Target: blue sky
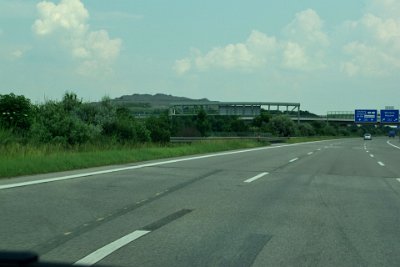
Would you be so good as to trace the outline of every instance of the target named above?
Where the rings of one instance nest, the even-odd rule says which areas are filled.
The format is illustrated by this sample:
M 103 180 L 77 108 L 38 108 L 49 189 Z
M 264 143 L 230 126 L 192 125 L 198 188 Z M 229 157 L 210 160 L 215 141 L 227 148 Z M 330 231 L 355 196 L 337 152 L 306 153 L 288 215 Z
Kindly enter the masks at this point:
M 295 1 L 291 0 L 271 1 L 212 1 L 98 0 L 59 0 L 45 1 L 23 0 L 0 0 L 0 94 L 14 93 L 26 95 L 34 102 L 41 102 L 45 99 L 60 99 L 65 91 L 74 91 L 86 101 L 95 101 L 106 95 L 113 97 L 136 93 L 163 93 L 194 98 L 208 98 L 212 100 L 229 101 L 301 102 L 302 109 L 322 114 L 328 111 L 350 111 L 357 108 L 383 108 L 390 105 L 399 108 L 400 90 L 400 0 L 375 0 L 329 1 L 311 0 Z

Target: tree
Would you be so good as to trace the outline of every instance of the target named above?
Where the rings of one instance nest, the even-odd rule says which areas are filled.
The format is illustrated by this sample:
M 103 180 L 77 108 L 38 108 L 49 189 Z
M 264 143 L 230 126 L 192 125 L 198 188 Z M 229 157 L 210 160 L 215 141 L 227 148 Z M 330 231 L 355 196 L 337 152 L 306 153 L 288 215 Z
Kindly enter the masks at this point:
M 145 126 L 135 120 L 135 118 L 131 115 L 129 110 L 125 107 L 118 107 L 115 111 L 115 116 L 109 117 L 108 120 L 105 120 L 102 125 L 102 134 L 106 136 L 115 138 L 119 142 L 129 142 L 133 143 L 140 142 L 145 142 L 150 141 L 150 133 Z
M 1 127 L 22 133 L 27 133 L 31 126 L 34 113 L 34 108 L 29 99 L 22 96 L 17 96 L 12 93 L 7 95 L 0 95 L 0 127 Z
M 311 124 L 313 127 L 316 133 L 316 135 L 325 135 L 324 127 L 326 126 L 326 122 L 318 121 L 314 121 L 312 122 L 311 123 Z
M 158 117 L 152 116 L 146 119 L 145 124 L 146 128 L 150 131 L 150 135 L 151 139 L 153 142 L 166 143 L 170 141 L 171 132 L 170 129 L 170 122 L 169 118 L 167 114 L 162 114 L 162 115 Z
M 298 125 L 299 134 L 302 136 L 314 136 L 316 133 L 314 128 L 311 124 L 307 123 L 302 123 Z
M 201 136 L 206 136 L 209 131 L 211 130 L 211 126 L 207 118 L 207 114 L 202 108 L 198 113 L 196 117 L 196 127 L 199 132 L 200 132 Z
M 283 136 L 286 137 L 294 135 L 296 131 L 296 126 L 292 120 L 291 119 L 291 118 L 285 115 L 280 115 L 273 117 L 270 121 L 268 125 L 269 130 L 275 135 L 279 136 Z
M 70 109 L 65 109 L 64 102 L 49 101 L 39 107 L 32 128 L 32 137 L 39 142 L 53 142 L 68 145 L 82 144 L 95 139 L 100 133 L 100 129 L 92 124 L 87 124 L 77 116 L 76 109 L 68 111 Z
M 248 125 L 242 120 L 241 120 L 238 118 L 237 118 L 231 122 L 230 127 L 231 131 L 238 133 L 244 133 L 248 131 L 249 129 Z
M 336 129 L 333 126 L 326 124 L 323 129 L 323 135 L 330 136 L 336 136 L 338 134 Z
M 260 128 L 264 125 L 268 124 L 271 118 L 271 117 L 268 113 L 264 112 L 263 112 L 258 116 L 256 116 L 253 120 L 252 124 L 257 127 Z
M 61 102 L 63 107 L 66 112 L 71 112 L 76 109 L 80 107 L 82 105 L 82 101 L 78 99 L 77 95 L 75 93 L 71 92 L 66 92 L 63 97 L 62 102 Z

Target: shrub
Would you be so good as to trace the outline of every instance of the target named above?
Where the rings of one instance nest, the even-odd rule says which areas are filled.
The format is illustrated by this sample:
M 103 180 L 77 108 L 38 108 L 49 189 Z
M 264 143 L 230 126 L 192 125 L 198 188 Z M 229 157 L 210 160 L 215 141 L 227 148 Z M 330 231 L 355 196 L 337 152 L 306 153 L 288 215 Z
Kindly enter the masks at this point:
M 146 119 L 145 124 L 146 128 L 149 130 L 151 139 L 154 142 L 165 143 L 169 142 L 171 134 L 170 129 L 170 124 L 168 116 L 164 115 L 163 116 L 157 117 L 152 116 Z
M 31 126 L 34 110 L 29 99 L 22 96 L 17 96 L 12 93 L 7 95 L 0 95 L 0 126 L 6 129 L 10 129 L 24 134 L 28 132 Z
M 314 136 L 316 133 L 314 128 L 311 124 L 307 123 L 302 123 L 298 125 L 299 134 L 302 136 Z
M 129 142 L 133 143 L 140 142 L 146 142 L 150 140 L 150 134 L 143 124 L 137 122 L 134 118 L 130 113 L 128 109 L 124 107 L 120 107 L 115 110 L 115 116 L 109 118 L 103 122 L 102 127 L 102 131 L 103 135 L 111 137 L 122 143 Z
M 296 127 L 295 123 L 291 120 L 291 118 L 285 115 L 279 115 L 274 117 L 273 117 L 268 124 L 268 128 L 271 133 L 278 136 L 282 136 L 286 137 L 294 135 L 296 131 Z
M 211 129 L 211 125 L 207 118 L 207 114 L 202 108 L 198 113 L 196 117 L 196 127 L 197 129 L 203 137 L 207 135 L 207 134 Z
M 32 136 L 35 141 L 44 143 L 47 142 L 60 143 L 66 145 L 82 144 L 95 139 L 100 133 L 100 128 L 93 124 L 87 124 L 79 117 L 81 104 L 80 102 L 73 98 L 71 102 L 69 97 L 67 104 L 65 98 L 62 102 L 49 101 L 39 107 L 32 128 Z

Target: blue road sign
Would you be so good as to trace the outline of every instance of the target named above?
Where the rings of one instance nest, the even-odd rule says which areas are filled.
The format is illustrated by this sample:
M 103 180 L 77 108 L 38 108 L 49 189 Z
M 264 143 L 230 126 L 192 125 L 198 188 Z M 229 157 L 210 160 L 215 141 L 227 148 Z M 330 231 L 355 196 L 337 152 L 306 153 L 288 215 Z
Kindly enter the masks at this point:
M 373 123 L 377 122 L 377 110 L 368 109 L 366 110 L 355 110 L 355 112 L 354 121 L 357 123 Z
M 399 121 L 399 110 L 381 110 L 380 114 L 381 122 L 382 123 L 398 123 Z

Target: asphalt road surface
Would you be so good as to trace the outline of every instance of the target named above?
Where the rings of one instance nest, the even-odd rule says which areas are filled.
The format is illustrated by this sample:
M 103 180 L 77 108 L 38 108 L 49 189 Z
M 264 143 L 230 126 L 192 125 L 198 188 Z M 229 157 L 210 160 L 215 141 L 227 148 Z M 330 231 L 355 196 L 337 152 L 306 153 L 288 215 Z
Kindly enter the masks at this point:
M 376 138 L 367 142 L 360 138 L 308 143 L 297 145 L 273 146 L 254 150 L 149 162 L 123 166 L 103 168 L 5 180 L 0 180 L 0 250 L 28 250 L 38 252 L 42 260 L 93 265 L 130 266 L 400 266 L 400 144 L 398 139 Z M 96 172 L 86 177 L 87 172 Z

